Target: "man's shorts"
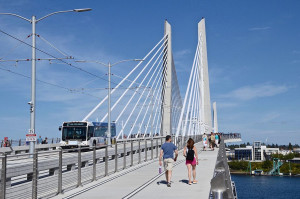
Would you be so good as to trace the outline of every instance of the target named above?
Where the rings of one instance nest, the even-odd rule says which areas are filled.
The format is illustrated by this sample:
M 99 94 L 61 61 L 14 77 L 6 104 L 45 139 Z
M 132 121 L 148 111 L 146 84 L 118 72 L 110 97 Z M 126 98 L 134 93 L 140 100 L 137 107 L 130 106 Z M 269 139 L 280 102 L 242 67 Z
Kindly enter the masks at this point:
M 164 169 L 167 170 L 172 170 L 173 166 L 173 164 L 174 160 L 171 158 L 166 158 L 168 159 L 164 159 Z

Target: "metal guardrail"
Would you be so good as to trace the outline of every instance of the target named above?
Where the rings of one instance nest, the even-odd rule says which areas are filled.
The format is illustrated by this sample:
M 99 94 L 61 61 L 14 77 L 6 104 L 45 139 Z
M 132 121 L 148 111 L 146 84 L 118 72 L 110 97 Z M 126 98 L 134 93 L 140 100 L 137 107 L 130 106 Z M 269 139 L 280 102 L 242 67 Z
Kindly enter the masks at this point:
M 237 193 L 235 188 L 235 184 L 231 179 L 231 177 L 229 167 L 227 161 L 224 139 L 222 139 L 220 144 L 216 163 L 214 172 L 214 176 L 211 181 L 211 190 L 210 199 L 237 199 Z M 231 139 L 233 138 L 229 138 L 227 139 Z
M 220 133 L 222 139 L 223 138 L 224 140 L 231 139 L 241 139 L 241 134 L 239 133 Z
M 18 139 L 16 140 L 10 139 L 8 140 L 11 147 L 20 146 L 26 146 L 26 139 Z M 47 140 L 49 145 L 50 144 L 55 144 L 60 142 L 61 140 L 61 138 L 49 138 Z M 1 140 L 0 143 L 0 148 L 3 147 L 4 147 L 4 140 Z M 40 143 L 35 143 L 38 144 L 42 144 Z
M 4 153 L 14 155 L 14 154 L 18 154 L 29 153 L 29 145 L 25 145 L 27 146 L 20 146 L 8 147 L 4 147 L 0 148 L 0 153 Z M 57 147 L 60 147 L 60 143 L 55 143 L 57 144 L 39 144 L 35 145 L 35 149 L 39 151 L 54 150 L 56 150 Z
M 0 199 L 11 198 L 15 199 L 20 198 L 33 198 L 33 199 L 49 197 L 64 193 L 66 191 L 81 186 L 86 183 L 92 182 L 116 172 L 159 157 L 159 149 L 165 140 L 164 137 L 154 137 L 154 138 L 122 140 L 111 146 L 105 146 L 101 148 L 96 147 L 92 147 L 87 151 L 82 148 L 63 150 L 62 149 L 50 151 L 36 151 L 32 154 L 28 154 L 6 155 L 0 156 L 1 165 L 2 165 L 0 174 L 1 180 L 0 184 L 1 190 L 0 195 Z M 179 150 L 183 148 L 189 137 L 183 137 L 179 136 L 177 139 L 173 139 L 174 144 L 178 147 Z M 201 140 L 201 135 L 192 136 L 197 143 Z

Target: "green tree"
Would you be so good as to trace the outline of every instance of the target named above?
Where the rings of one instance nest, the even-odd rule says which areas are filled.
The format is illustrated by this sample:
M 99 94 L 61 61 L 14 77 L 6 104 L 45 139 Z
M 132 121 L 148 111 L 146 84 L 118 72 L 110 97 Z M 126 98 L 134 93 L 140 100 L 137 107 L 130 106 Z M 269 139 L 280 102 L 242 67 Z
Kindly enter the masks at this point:
M 288 154 L 284 156 L 283 155 L 283 160 L 289 160 L 294 158 L 295 157 L 294 153 L 290 153 Z
M 268 160 L 267 160 L 262 163 L 262 167 L 264 171 L 269 171 L 272 167 L 273 166 L 272 161 Z
M 291 143 L 289 143 L 288 150 L 293 150 L 293 147 Z
M 241 149 L 243 146 L 243 148 L 247 146 L 246 145 L 245 143 L 241 144 L 240 145 Z

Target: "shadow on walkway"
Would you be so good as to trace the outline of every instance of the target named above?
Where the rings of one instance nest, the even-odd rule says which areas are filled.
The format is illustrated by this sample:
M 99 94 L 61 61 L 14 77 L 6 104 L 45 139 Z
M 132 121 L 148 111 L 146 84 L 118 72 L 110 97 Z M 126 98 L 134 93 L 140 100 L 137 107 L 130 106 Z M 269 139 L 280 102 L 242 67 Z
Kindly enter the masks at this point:
M 167 181 L 165 180 L 160 180 L 162 181 L 158 181 L 157 184 L 158 185 L 162 184 L 167 185 Z M 172 184 L 172 181 L 171 182 Z
M 188 184 L 189 181 L 184 179 L 182 180 L 178 181 L 186 184 Z

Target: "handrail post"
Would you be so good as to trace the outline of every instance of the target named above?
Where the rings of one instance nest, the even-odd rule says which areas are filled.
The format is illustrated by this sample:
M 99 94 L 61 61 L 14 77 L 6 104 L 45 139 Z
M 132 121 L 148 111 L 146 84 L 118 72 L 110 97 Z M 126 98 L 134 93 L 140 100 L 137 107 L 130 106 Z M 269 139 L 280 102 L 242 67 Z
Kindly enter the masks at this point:
M 92 181 L 95 181 L 96 179 L 96 146 L 94 146 L 93 149 L 93 174 Z
M 151 138 L 151 160 L 153 160 L 153 138 Z
M 7 156 L 4 152 L 4 157 L 2 157 L 2 163 L 1 178 L 1 190 L 0 197 L 1 199 L 5 199 L 6 197 L 6 177 L 7 161 Z
M 156 139 L 156 158 L 158 158 L 158 139 Z
M 81 158 L 81 148 L 79 145 L 78 152 L 78 176 L 77 181 L 78 179 L 77 183 L 77 187 L 81 186 L 81 169 L 82 165 Z
M 180 149 L 182 149 L 182 136 L 178 136 L 178 142 L 179 140 L 178 146 L 179 144 Z
M 143 161 L 147 161 L 147 139 L 145 139 L 145 144 L 144 148 L 145 152 L 145 160 Z
M 105 150 L 105 176 L 108 176 L 108 145 L 106 145 Z
M 141 162 L 141 153 L 140 142 L 140 138 L 138 141 L 138 145 L 139 157 L 138 164 L 142 163 Z
M 127 168 L 126 167 L 126 154 L 127 156 L 126 151 L 126 140 L 124 143 L 124 147 L 123 151 L 124 149 L 123 153 L 124 151 L 123 165 L 123 169 Z
M 32 186 L 32 197 L 33 199 L 37 199 L 37 184 L 38 178 L 37 180 L 38 176 L 38 152 L 36 151 L 34 151 L 33 158 L 33 171 Z
M 133 141 L 131 139 L 131 166 L 133 166 Z
M 118 151 L 117 147 L 117 143 L 115 139 L 115 172 L 119 171 L 118 170 L 118 152 L 117 149 Z
M 58 194 L 61 194 L 62 192 L 62 149 L 60 149 L 59 152 L 59 160 L 58 175 Z
M 158 139 L 156 139 L 156 158 L 158 158 Z

